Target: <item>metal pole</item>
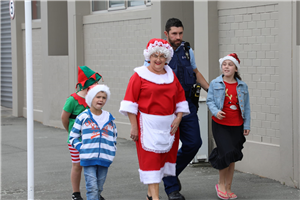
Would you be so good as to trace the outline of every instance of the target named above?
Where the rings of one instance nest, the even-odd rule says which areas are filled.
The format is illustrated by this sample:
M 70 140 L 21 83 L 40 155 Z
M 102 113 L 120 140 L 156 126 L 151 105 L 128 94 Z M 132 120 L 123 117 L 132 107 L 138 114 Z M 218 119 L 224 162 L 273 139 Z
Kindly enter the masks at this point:
M 28 200 L 33 200 L 34 198 L 34 132 L 33 127 L 34 129 L 33 122 L 33 81 L 32 58 L 32 17 L 31 0 L 25 0 L 25 35 L 26 57 L 26 78 L 27 100 L 27 167 L 28 189 Z

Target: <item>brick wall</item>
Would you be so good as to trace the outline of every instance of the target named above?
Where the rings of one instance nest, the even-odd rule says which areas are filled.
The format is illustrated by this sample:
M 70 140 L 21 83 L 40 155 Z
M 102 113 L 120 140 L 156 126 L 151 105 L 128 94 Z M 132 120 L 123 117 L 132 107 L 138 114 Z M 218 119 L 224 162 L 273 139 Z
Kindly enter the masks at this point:
M 222 57 L 230 53 L 236 52 L 241 60 L 241 78 L 247 83 L 249 88 L 251 108 L 251 133 L 247 138 L 248 140 L 279 145 L 280 143 L 279 120 L 279 76 L 278 33 L 278 5 L 273 5 L 257 6 L 245 8 L 223 9 L 219 9 L 219 42 L 220 52 L 219 56 Z
M 128 122 L 128 118 L 118 113 L 121 100 L 124 98 L 125 92 L 130 78 L 134 72 L 133 70 L 135 67 L 142 66 L 144 61 L 143 51 L 151 37 L 151 19 L 134 19 L 136 20 L 118 21 L 84 25 L 84 47 L 85 65 L 98 72 L 104 77 L 99 83 L 107 84 L 110 88 L 111 94 L 111 98 L 108 103 L 104 108 L 113 114 L 118 121 Z

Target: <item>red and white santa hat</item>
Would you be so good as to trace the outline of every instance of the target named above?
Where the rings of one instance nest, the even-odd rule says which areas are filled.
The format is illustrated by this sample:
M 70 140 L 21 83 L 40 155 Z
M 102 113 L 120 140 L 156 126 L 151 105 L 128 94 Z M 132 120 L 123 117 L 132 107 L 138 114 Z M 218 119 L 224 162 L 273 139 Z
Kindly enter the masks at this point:
M 91 107 L 91 105 L 92 101 L 97 94 L 101 91 L 106 93 L 107 97 L 106 104 L 110 98 L 110 94 L 111 94 L 108 86 L 101 84 L 95 84 L 91 86 L 88 89 L 88 91 L 85 97 L 85 100 L 89 107 Z
M 145 50 L 144 48 L 144 56 L 146 61 L 150 61 L 150 57 L 152 54 L 157 52 L 165 55 L 166 59 L 166 63 L 169 63 L 173 55 L 173 49 L 167 41 L 162 39 L 154 38 L 148 42 L 148 43 Z
M 219 59 L 220 67 L 221 71 L 222 69 L 222 64 L 225 60 L 229 60 L 233 62 L 236 66 L 239 71 L 240 67 L 240 61 L 236 53 L 232 53 L 224 57 Z

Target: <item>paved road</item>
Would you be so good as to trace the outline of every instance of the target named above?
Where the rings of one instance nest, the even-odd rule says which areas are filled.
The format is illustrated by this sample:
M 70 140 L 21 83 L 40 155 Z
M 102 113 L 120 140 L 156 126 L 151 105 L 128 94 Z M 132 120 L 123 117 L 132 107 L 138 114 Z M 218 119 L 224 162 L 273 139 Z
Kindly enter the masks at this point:
M 34 158 L 35 164 L 34 169 L 35 173 L 34 183 L 35 199 L 49 200 L 52 199 L 71 199 L 70 169 L 71 165 L 70 157 L 66 143 L 67 131 L 57 128 L 45 126 L 38 122 L 34 122 Z M 27 199 L 27 140 L 26 119 L 21 117 L 19 118 L 11 116 L 11 110 L 1 107 L 1 200 L 16 199 Z M 147 189 L 145 185 L 141 184 L 139 180 L 137 159 L 134 142 L 119 138 L 117 154 L 114 162 L 109 169 L 108 175 L 102 195 L 108 200 L 145 200 Z M 250 174 L 236 172 L 234 178 L 233 187 L 233 191 L 238 195 L 239 199 L 249 199 L 253 200 L 268 199 L 285 199 L 296 200 L 300 199 L 300 191 L 294 188 L 285 186 L 276 181 Z M 184 172 L 179 177 L 182 183 L 182 194 L 189 200 L 203 200 L 218 199 L 215 192 L 214 186 L 218 180 L 218 171 L 214 169 L 207 163 L 189 165 Z M 162 200 L 168 199 L 163 189 L 163 185 L 161 182 L 160 187 L 160 195 Z M 83 174 L 82 179 L 81 189 L 85 200 L 85 184 Z

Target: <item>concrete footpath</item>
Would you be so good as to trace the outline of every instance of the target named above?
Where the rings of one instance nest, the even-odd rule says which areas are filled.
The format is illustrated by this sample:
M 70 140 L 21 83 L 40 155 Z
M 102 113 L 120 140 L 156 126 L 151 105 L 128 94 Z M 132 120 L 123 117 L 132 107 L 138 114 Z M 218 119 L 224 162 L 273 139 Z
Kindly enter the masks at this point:
M 66 141 L 67 139 L 67 134 L 65 130 L 47 126 L 35 121 L 34 126 L 34 195 L 35 199 L 49 200 L 52 199 L 71 199 L 71 195 L 72 191 L 70 181 L 71 160 Z M 11 110 L 1 107 L 1 200 L 16 199 L 27 199 L 27 128 L 26 119 L 22 117 L 12 117 Z M 108 200 L 146 200 L 147 186 L 142 184 L 139 180 L 137 156 L 136 157 L 135 143 L 118 137 L 118 147 L 117 154 L 114 161 L 109 170 L 102 195 Z M 276 181 L 251 174 L 243 173 L 236 171 L 234 177 L 233 190 L 237 195 L 239 199 L 249 199 L 253 200 L 266 199 L 287 199 L 300 200 L 300 190 L 283 185 Z M 189 165 L 179 177 L 182 184 L 182 189 L 181 193 L 185 196 L 186 200 L 201 200 L 218 199 L 214 187 L 218 180 L 218 171 L 214 169 L 207 163 Z M 86 193 L 84 177 L 82 174 L 81 189 L 83 198 L 86 199 L 85 194 Z M 160 195 L 162 200 L 168 200 L 163 188 L 163 182 L 160 185 Z

